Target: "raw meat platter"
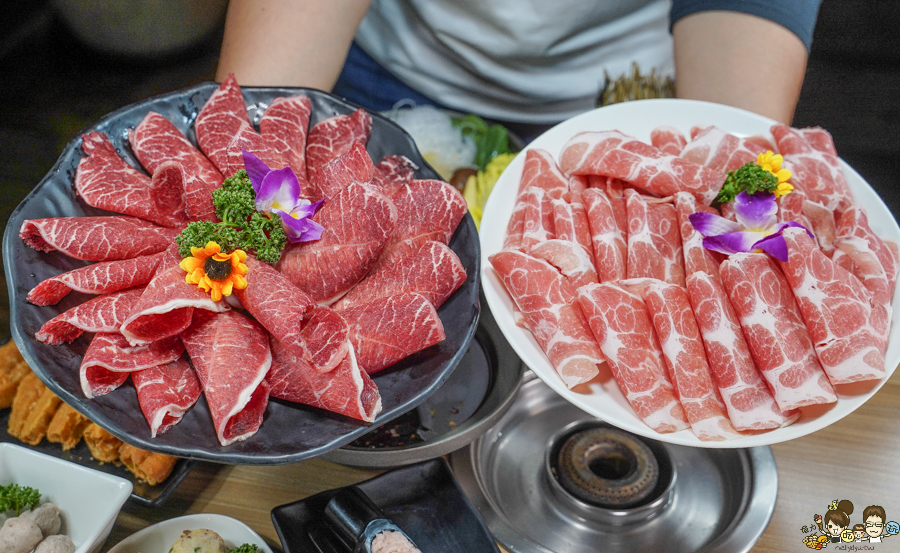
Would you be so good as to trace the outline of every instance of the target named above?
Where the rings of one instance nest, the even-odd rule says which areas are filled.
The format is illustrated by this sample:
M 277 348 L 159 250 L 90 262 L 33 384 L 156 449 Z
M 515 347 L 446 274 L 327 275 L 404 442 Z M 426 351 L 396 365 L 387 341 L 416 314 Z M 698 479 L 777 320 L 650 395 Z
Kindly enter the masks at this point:
M 670 127 L 690 138 L 693 130 L 712 126 L 738 137 L 758 137 L 773 145 L 776 141 L 771 131 L 775 122 L 762 116 L 732 107 L 690 100 L 645 100 L 623 103 L 596 109 L 561 123 L 540 136 L 516 157 L 499 179 L 485 207 L 481 231 L 482 283 L 487 302 L 501 330 L 521 359 L 551 388 L 587 414 L 639 435 L 670 443 L 702 447 L 752 447 L 778 443 L 807 435 L 842 419 L 870 399 L 891 376 L 900 360 L 900 328 L 896 323 L 882 331 L 887 341 L 883 356 L 883 377 L 833 385 L 831 400 L 814 405 L 799 404 L 799 418 L 793 410 L 794 422 L 767 430 L 744 431 L 721 441 L 702 441 L 691 428 L 660 432 L 653 429 L 638 416 L 622 391 L 606 363 L 599 364 L 600 373 L 571 387 L 564 382 L 531 332 L 519 324 L 519 310 L 490 259 L 503 250 L 529 150 L 544 151 L 558 161 L 566 144 L 595 144 L 603 139 L 593 137 L 573 139 L 579 132 L 612 133 L 617 131 L 650 145 L 652 131 L 660 127 Z M 864 209 L 872 232 L 883 240 L 900 244 L 900 229 L 894 217 L 871 186 L 843 160 L 837 159 L 835 171 L 842 171 L 855 203 Z M 880 309 L 895 321 L 900 313 L 895 294 L 891 304 L 881 303 Z M 578 287 L 578 299 L 584 307 L 583 291 L 594 285 Z M 639 298 L 641 294 L 650 306 L 645 290 L 631 297 Z M 742 256 L 763 256 L 767 254 L 738 254 Z
M 41 252 L 27 246 L 18 235 L 24 221 L 40 218 L 102 216 L 113 214 L 87 205 L 72 188 L 77 166 L 83 155 L 81 135 L 70 142 L 54 167 L 11 216 L 3 239 L 3 255 L 10 296 L 12 334 L 25 359 L 42 380 L 66 402 L 121 439 L 143 449 L 194 459 L 233 464 L 283 464 L 310 458 L 343 445 L 417 406 L 439 387 L 452 372 L 468 348 L 478 322 L 480 258 L 477 233 L 471 217 L 466 213 L 448 244 L 459 259 L 467 275 L 462 285 L 436 310 L 446 336 L 444 340 L 406 358 L 372 376 L 381 396 L 382 410 L 372 424 L 311 407 L 271 398 L 258 432 L 250 438 L 224 446 L 219 443 L 207 401 L 202 396 L 174 427 L 152 438 L 131 381 L 108 394 L 86 399 L 79 377 L 79 366 L 92 338 L 86 333 L 69 343 L 50 345 L 37 341 L 34 334 L 47 321 L 90 297 L 73 291 L 55 305 L 37 306 L 25 300 L 28 292 L 43 280 L 86 265 L 57 251 Z M 128 133 L 152 110 L 169 120 L 195 145 L 194 121 L 201 109 L 219 85 L 206 83 L 157 97 L 118 110 L 83 132 L 100 131 L 109 137 L 117 153 L 135 168 L 140 166 L 128 144 Z M 329 94 L 307 89 L 243 87 L 242 91 L 252 124 L 258 124 L 266 108 L 277 98 L 305 93 L 311 101 L 310 127 L 332 116 L 353 114 L 358 108 Z M 374 113 L 366 149 L 374 161 L 389 155 L 403 155 L 415 164 L 415 179 L 440 179 L 419 154 L 412 139 L 397 125 Z

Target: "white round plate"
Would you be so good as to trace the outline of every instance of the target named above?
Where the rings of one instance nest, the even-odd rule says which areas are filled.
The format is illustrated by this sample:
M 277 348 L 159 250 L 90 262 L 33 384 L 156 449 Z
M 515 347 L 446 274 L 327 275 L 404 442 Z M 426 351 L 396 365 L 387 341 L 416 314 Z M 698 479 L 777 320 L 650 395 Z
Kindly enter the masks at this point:
M 181 535 L 184 530 L 208 529 L 214 531 L 222 537 L 229 549 L 237 547 L 246 543 L 258 545 L 261 553 L 273 553 L 264 539 L 243 522 L 227 516 L 216 514 L 193 514 L 174 518 L 152 525 L 137 532 L 126 538 L 110 549 L 108 553 L 167 553 L 173 544 Z
M 541 135 L 520 152 L 499 178 L 486 204 L 480 230 L 483 288 L 488 303 L 502 332 L 518 355 L 544 382 L 570 402 L 589 414 L 627 431 L 660 441 L 691 446 L 722 448 L 763 446 L 798 438 L 830 425 L 853 412 L 877 392 L 900 362 L 900 325 L 893 325 L 885 358 L 887 374 L 881 381 L 837 386 L 838 402 L 828 405 L 803 408 L 801 417 L 790 426 L 760 433 L 748 433 L 742 438 L 720 442 L 701 442 L 689 429 L 667 434 L 655 432 L 639 419 L 608 372 L 573 391 L 566 387 L 529 331 L 516 325 L 513 314 L 513 302 L 487 258 L 501 250 L 508 222 L 513 209 L 527 149 L 544 149 L 557 158 L 564 144 L 578 132 L 589 131 L 617 130 L 649 143 L 651 130 L 662 125 L 673 126 L 689 136 L 691 127 L 713 125 L 738 136 L 763 135 L 774 141 L 769 130 L 775 121 L 759 115 L 729 106 L 689 100 L 662 99 L 626 102 L 596 109 L 563 122 Z M 880 237 L 900 243 L 900 227 L 877 193 L 857 172 L 841 160 L 845 175 L 856 199 L 867 211 L 871 228 Z M 900 315 L 895 293 L 892 318 L 896 321 Z

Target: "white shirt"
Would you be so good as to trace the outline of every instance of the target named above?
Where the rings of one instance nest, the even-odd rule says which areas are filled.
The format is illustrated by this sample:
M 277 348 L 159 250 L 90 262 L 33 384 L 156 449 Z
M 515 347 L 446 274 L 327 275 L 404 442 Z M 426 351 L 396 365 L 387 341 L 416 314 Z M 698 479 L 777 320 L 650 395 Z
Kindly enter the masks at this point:
M 374 0 L 356 35 L 357 44 L 404 83 L 445 106 L 498 119 L 537 123 L 553 123 L 594 108 L 607 71 L 612 79 L 631 72 L 635 61 L 646 76 L 654 69 L 658 75 L 674 77 L 672 41 L 668 28 L 670 0 L 554 0 Z

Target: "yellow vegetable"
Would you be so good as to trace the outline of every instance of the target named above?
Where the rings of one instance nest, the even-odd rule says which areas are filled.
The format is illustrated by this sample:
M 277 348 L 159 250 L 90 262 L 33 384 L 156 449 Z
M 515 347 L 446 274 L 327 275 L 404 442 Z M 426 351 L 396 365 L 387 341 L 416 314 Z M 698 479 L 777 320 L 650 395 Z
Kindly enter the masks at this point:
M 468 209 L 472 216 L 477 227 L 479 229 L 485 203 L 500 175 L 516 155 L 511 153 L 498 154 L 494 159 L 489 162 L 484 171 L 480 171 L 475 175 L 470 176 L 467 180 L 463 195 L 467 203 Z

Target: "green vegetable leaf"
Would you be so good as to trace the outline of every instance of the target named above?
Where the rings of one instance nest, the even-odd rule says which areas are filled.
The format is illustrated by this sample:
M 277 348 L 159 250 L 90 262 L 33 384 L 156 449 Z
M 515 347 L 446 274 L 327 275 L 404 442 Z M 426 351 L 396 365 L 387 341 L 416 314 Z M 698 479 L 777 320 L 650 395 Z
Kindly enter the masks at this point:
M 255 204 L 256 195 L 246 171 L 241 169 L 223 182 L 222 187 L 212 192 L 212 198 L 216 213 L 221 222 L 199 221 L 191 222 L 175 239 L 179 247 L 179 253 L 183 258 L 191 256 L 191 247 L 202 248 L 210 241 L 218 243 L 224 253 L 239 249 L 254 254 L 259 260 L 271 263 L 277 262 L 288 241 L 279 216 L 271 213 L 257 211 Z
M 238 547 L 231 549 L 230 553 L 259 553 L 259 546 L 255 544 L 251 544 L 245 543 Z
M 36 508 L 40 503 L 41 495 L 39 491 L 33 488 L 12 483 L 6 486 L 0 486 L 0 513 L 4 513 L 8 511 L 14 511 L 18 517 L 23 511 Z
M 745 191 L 750 194 L 762 191 L 774 192 L 779 184 L 776 176 L 753 162 L 749 162 L 736 170 L 729 171 L 726 179 L 715 200 L 715 204 L 719 205 L 733 201 L 740 192 Z
M 489 124 L 480 117 L 473 114 L 469 114 L 461 118 L 452 119 L 453 124 L 457 127 L 464 136 L 471 137 L 476 147 L 474 162 L 477 167 L 483 171 L 491 160 L 499 154 L 510 152 L 508 130 L 500 124 Z

